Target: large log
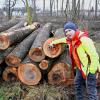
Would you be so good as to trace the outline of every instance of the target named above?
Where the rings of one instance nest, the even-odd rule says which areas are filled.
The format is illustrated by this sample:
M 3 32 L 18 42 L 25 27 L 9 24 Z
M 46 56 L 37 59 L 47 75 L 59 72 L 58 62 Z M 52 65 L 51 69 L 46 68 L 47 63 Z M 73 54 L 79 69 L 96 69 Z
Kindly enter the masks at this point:
M 12 19 L 7 22 L 0 24 L 0 32 L 2 32 L 17 24 L 20 20 L 18 19 Z
M 3 72 L 3 76 L 2 74 L 3 80 L 7 81 L 11 81 L 18 80 L 17 69 L 13 67 L 6 67 L 4 71 Z
M 57 59 L 56 63 L 54 65 L 51 70 L 48 74 L 48 83 L 51 84 L 56 84 L 60 85 L 61 84 L 65 84 L 66 82 L 66 85 L 70 85 L 73 84 L 73 73 L 71 67 L 71 61 L 69 55 L 68 57 L 68 52 L 66 51 L 58 58 L 60 59 Z
M 22 27 L 27 26 L 27 21 L 24 20 L 26 19 L 22 19 L 21 21 L 12 27 L 7 30 L 8 31 L 6 32 L 11 31 L 18 29 Z
M 16 47 L 14 46 L 10 47 L 8 49 L 0 51 L 0 64 L 4 61 L 5 57 Z
M 58 44 L 53 47 L 55 48 L 50 49 L 52 48 L 49 48 L 48 44 L 49 44 L 53 41 L 57 39 L 55 38 L 48 38 L 50 39 L 46 40 L 43 46 L 43 48 L 45 55 L 51 58 L 53 58 L 57 57 L 61 54 L 63 50 L 61 44 Z
M 49 44 L 54 40 L 64 37 L 64 33 L 63 28 L 60 28 L 56 30 L 54 34 L 54 38 L 49 38 L 51 39 L 46 40 L 43 46 L 43 48 L 45 55 L 51 58 L 53 58 L 57 57 L 62 53 L 63 49 L 61 45 L 62 44 L 58 44 L 53 47 L 55 48 L 49 49 L 48 43 Z
M 64 29 L 63 28 L 59 28 L 58 30 L 57 28 L 54 34 L 54 37 L 59 38 L 61 38 L 65 36 L 64 33 Z
M 42 60 L 41 61 L 39 64 L 39 68 L 43 71 L 45 72 L 45 70 L 47 74 L 48 73 L 52 67 L 53 64 L 57 58 L 53 59 L 46 57 L 46 59 Z
M 22 40 L 27 36 L 30 34 L 36 29 L 40 26 L 39 23 L 35 22 L 33 24 L 25 27 L 21 28 L 20 29 L 9 32 L 4 32 L 1 34 L 0 35 L 0 49 L 4 50 L 5 49 L 6 49 L 12 44 L 16 42 L 18 42 Z
M 28 52 L 31 47 L 32 44 L 37 35 L 40 30 L 39 28 L 38 30 L 37 30 L 32 33 L 18 45 L 17 46 L 6 58 L 5 60 L 7 65 L 9 66 L 13 66 L 18 67 L 18 64 L 20 64 L 20 62 L 24 59 Z
M 21 81 L 22 82 L 27 85 L 34 85 L 38 84 L 41 79 L 42 76 L 40 71 L 38 67 L 37 68 L 37 64 L 32 61 L 29 57 L 26 57 L 22 63 L 18 66 L 18 76 Z
M 52 28 L 52 24 L 50 23 L 46 23 L 48 24 L 45 24 L 37 36 L 29 52 L 29 56 L 33 61 L 38 62 L 39 62 L 45 58 L 45 55 L 42 47 L 44 43 L 49 37 L 50 34 L 49 33 L 51 32 Z
M 45 58 L 47 59 L 43 60 L 39 63 L 39 67 L 41 70 L 42 74 L 44 77 L 47 76 L 47 75 L 51 69 L 53 64 L 55 60 L 56 59 Z

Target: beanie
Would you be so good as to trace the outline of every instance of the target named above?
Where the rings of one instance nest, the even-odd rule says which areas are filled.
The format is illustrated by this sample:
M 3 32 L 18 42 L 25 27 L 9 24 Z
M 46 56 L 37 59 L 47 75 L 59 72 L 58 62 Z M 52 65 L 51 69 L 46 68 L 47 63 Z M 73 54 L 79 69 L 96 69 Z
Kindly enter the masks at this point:
M 71 29 L 75 31 L 77 31 L 75 30 L 79 28 L 78 27 L 75 23 L 71 22 L 68 22 L 64 24 L 64 31 L 67 29 Z

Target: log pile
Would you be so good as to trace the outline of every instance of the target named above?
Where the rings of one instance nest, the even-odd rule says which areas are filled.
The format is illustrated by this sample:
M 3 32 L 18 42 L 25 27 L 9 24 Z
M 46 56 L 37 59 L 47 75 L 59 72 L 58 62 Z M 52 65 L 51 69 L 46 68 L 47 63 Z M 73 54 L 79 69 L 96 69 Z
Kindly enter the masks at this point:
M 34 22 L 32 25 L 24 26 L 23 27 L 23 23 L 26 21 L 22 21 L 11 28 L 2 32 L 0 35 L 0 65 L 1 63 L 0 70 L 0 75 L 3 79 L 5 81 L 19 80 L 23 83 L 27 85 L 33 85 L 40 84 L 38 83 L 45 79 L 47 80 L 49 84 L 58 85 L 70 85 L 74 84 L 73 79 L 74 81 L 74 77 L 71 66 L 71 60 L 69 56 L 68 49 L 69 48 L 65 45 L 61 45 L 61 44 L 55 46 L 55 48 L 51 49 L 49 48 L 48 44 L 55 39 L 56 39 L 63 35 L 57 31 L 60 30 L 58 31 L 63 32 L 63 29 L 57 29 L 57 30 L 55 33 L 53 38 L 50 37 L 50 33 L 52 32 L 52 23 L 47 23 L 43 26 L 41 26 L 38 22 Z M 2 63 L 6 63 L 5 67 L 2 66 Z

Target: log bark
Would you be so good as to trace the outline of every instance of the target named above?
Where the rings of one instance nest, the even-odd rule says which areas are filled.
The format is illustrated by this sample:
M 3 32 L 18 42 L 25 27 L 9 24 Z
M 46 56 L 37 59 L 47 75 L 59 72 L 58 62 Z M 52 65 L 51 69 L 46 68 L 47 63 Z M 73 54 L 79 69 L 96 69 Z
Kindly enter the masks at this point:
M 14 46 L 10 47 L 8 49 L 0 51 L 0 64 L 4 61 L 5 57 L 16 47 Z
M 64 84 L 69 85 L 73 84 L 73 73 L 71 69 L 71 64 L 70 66 L 71 62 L 67 52 L 66 50 L 59 58 L 60 59 L 57 59 L 56 63 L 54 65 L 51 70 L 48 74 L 48 83 L 51 84 L 55 84 L 59 85 Z
M 52 29 L 52 24 L 50 23 L 46 23 L 48 24 L 45 24 L 37 36 L 29 52 L 29 56 L 33 61 L 38 62 L 39 62 L 45 58 L 45 55 L 42 47 L 44 43 L 49 37 L 50 33 Z
M 21 21 L 9 29 L 8 28 L 7 32 L 15 30 L 20 28 L 23 27 L 27 26 L 27 21 L 23 20 L 21 20 Z
M 0 49 L 4 50 L 5 49 L 6 49 L 12 44 L 16 42 L 18 42 L 22 40 L 27 36 L 33 32 L 33 31 L 39 27 L 39 23 L 35 23 L 37 22 L 33 23 L 33 24 L 19 29 L 14 31 L 8 32 L 4 32 L 1 34 L 0 35 Z
M 17 69 L 13 67 L 6 67 L 4 71 L 3 70 L 3 75 L 2 76 L 4 81 L 11 81 L 18 80 Z
M 63 49 L 62 50 L 62 45 L 60 44 L 55 45 L 54 48 L 50 49 L 52 48 L 49 48 L 48 44 L 49 44 L 54 40 L 56 40 L 56 38 L 48 38 L 50 39 L 46 40 L 43 46 L 43 48 L 45 55 L 51 58 L 53 58 L 57 57 L 62 53 Z
M 64 33 L 64 29 L 63 28 L 59 28 L 58 30 L 57 28 L 54 34 L 54 37 L 59 38 L 65 37 Z
M 42 76 L 40 71 L 36 64 L 37 63 L 35 63 L 28 57 L 26 57 L 22 63 L 22 65 L 21 63 L 18 67 L 18 76 L 21 81 L 22 82 L 27 85 L 34 85 L 38 84 L 41 79 Z
M 5 60 L 7 65 L 9 66 L 13 66 L 18 67 L 18 63 L 19 65 L 20 63 L 26 56 L 29 50 L 30 49 L 33 42 L 40 30 L 39 28 L 38 30 L 36 30 L 32 33 L 18 45 L 17 46 L 6 58 Z
M 2 32 L 17 24 L 20 20 L 18 19 L 12 19 L 7 22 L 0 24 L 0 32 Z

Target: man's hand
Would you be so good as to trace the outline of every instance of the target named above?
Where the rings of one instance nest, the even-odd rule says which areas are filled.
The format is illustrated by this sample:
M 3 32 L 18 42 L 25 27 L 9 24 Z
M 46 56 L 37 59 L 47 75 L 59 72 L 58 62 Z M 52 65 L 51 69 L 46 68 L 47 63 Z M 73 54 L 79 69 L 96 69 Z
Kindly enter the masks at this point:
M 97 80 L 100 72 L 100 67 L 98 67 L 96 73 L 96 78 Z
M 100 67 L 98 65 L 97 70 L 97 72 L 100 73 Z

